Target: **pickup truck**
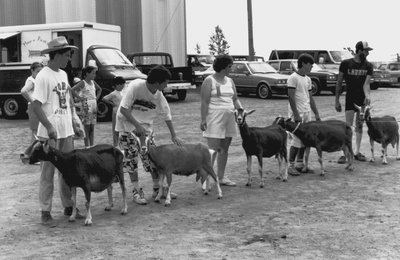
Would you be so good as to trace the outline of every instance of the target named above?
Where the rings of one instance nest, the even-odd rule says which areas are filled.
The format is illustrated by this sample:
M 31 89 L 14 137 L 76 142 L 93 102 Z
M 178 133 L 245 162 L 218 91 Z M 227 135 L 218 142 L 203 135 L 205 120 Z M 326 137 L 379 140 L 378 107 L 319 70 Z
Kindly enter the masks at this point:
M 186 97 L 188 89 L 194 89 L 197 87 L 191 83 L 193 83 L 194 76 L 193 71 L 191 67 L 174 67 L 172 56 L 168 53 L 162 52 L 142 52 L 138 53 L 132 53 L 126 55 L 131 62 L 143 73 L 147 75 L 151 68 L 157 65 L 162 65 L 166 67 L 171 73 L 171 79 L 169 82 L 167 87 L 163 91 L 164 94 L 169 94 L 173 95 L 177 94 L 179 100 L 184 100 Z

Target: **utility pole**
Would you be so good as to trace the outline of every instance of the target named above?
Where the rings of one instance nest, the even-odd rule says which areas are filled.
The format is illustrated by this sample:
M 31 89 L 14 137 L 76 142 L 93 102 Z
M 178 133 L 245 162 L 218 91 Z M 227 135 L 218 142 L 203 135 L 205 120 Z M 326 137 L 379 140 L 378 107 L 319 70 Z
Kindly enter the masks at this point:
M 254 61 L 255 52 L 254 49 L 253 34 L 253 30 L 252 11 L 252 0 L 247 0 L 247 4 L 248 22 L 248 41 L 249 55 L 249 59 L 250 61 Z

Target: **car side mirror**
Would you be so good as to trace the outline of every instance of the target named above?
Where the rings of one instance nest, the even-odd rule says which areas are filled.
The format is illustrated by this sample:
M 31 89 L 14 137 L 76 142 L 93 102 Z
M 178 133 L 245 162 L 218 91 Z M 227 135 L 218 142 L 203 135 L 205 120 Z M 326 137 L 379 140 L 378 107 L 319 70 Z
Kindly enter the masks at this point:
M 246 71 L 245 74 L 246 76 L 250 76 L 251 75 L 249 71 Z

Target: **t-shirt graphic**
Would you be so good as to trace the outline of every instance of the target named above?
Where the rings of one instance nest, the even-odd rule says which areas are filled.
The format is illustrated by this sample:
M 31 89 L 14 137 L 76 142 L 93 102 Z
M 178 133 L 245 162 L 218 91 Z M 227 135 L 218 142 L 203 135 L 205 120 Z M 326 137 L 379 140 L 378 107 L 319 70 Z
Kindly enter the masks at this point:
M 154 103 L 147 100 L 135 100 L 132 107 L 134 108 L 136 106 L 140 106 L 150 109 L 155 109 L 156 107 L 156 105 Z
M 59 100 L 59 105 L 60 109 L 67 109 L 66 96 L 68 89 L 65 82 L 63 82 L 62 81 L 61 86 L 59 82 L 53 89 L 53 92 L 56 92 L 58 96 Z

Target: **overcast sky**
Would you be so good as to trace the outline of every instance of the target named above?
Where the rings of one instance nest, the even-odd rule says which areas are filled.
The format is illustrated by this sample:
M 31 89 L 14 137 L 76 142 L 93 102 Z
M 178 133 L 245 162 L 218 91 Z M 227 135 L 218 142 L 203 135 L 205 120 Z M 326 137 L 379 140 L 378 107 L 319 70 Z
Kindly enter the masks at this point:
M 272 49 L 322 49 L 337 50 L 347 46 L 354 49 L 357 41 L 366 40 L 374 50 L 370 52 L 369 60 L 376 61 L 394 59 L 396 53 L 400 52 L 400 10 L 397 0 L 382 0 L 376 1 L 366 0 L 252 0 L 253 9 L 253 29 L 254 47 L 256 55 L 264 56 L 267 60 Z M 187 53 L 195 53 L 195 47 L 197 43 L 201 46 L 201 51 L 205 54 L 209 53 L 208 47 L 209 39 L 218 24 L 221 27 L 226 39 L 230 45 L 230 54 L 248 54 L 248 45 L 247 0 L 186 0 L 187 34 Z

